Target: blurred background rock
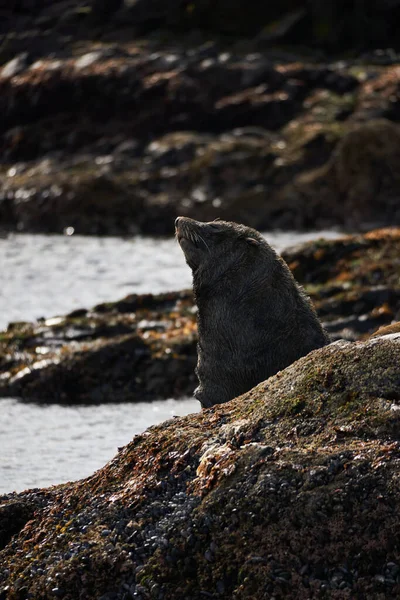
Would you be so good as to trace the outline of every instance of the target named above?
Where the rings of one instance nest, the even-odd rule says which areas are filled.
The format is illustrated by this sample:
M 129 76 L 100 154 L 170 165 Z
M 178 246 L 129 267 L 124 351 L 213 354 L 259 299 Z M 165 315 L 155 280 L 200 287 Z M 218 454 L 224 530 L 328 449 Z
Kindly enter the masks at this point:
M 204 220 L 219 217 L 240 220 L 259 228 L 318 229 L 333 226 L 356 230 L 399 223 L 399 87 L 400 73 L 396 24 L 400 15 L 400 2 L 393 0 L 284 1 L 279 3 L 163 0 L 76 1 L 18 0 L 0 3 L 0 110 L 2 117 L 0 124 L 0 229 L 7 231 L 62 233 L 68 226 L 82 234 L 170 234 L 172 221 L 179 213 Z

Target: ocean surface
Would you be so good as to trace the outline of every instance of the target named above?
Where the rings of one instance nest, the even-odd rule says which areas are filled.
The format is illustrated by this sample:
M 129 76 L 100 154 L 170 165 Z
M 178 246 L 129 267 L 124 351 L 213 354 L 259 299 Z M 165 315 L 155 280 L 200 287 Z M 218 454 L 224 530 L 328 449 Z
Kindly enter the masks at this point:
M 24 321 L 64 314 L 78 308 L 88 308 L 100 302 L 116 300 L 130 293 L 153 293 L 183 289 L 191 286 L 191 273 L 184 260 L 182 252 L 174 239 L 95 237 L 27 234 L 10 236 L 0 240 L 0 331 L 11 321 Z M 0 493 L 23 490 L 28 488 L 47 486 L 88 476 L 114 456 L 118 449 L 149 426 L 177 415 L 184 415 L 198 411 L 201 405 L 193 399 L 165 400 L 148 403 L 68 407 L 55 405 L 43 406 L 11 399 L 0 399 Z M 274 232 L 265 234 L 266 239 L 279 251 L 302 241 L 319 237 L 339 237 L 336 231 L 304 233 Z

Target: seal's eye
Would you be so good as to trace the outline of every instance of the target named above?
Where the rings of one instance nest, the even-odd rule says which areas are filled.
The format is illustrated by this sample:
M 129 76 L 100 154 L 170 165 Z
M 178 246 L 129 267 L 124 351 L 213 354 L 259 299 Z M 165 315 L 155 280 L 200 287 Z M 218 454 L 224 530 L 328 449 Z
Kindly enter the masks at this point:
M 254 238 L 250 237 L 248 237 L 244 240 L 249 244 L 254 246 L 258 246 L 260 245 L 259 241 Z
M 219 227 L 218 223 L 209 223 L 209 227 L 210 227 L 215 230 L 218 230 L 219 228 Z

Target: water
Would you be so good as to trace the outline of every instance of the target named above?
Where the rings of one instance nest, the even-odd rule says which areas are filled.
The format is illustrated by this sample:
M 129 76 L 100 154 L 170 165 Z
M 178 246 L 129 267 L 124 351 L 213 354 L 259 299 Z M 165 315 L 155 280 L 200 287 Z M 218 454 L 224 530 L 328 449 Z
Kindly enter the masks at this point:
M 112 237 L 98 238 L 94 237 L 50 235 L 13 235 L 6 239 L 0 239 L 0 329 L 5 328 L 10 321 L 33 320 L 43 316 L 50 317 L 56 314 L 64 314 L 76 308 L 88 308 L 100 302 L 117 300 L 132 292 L 143 293 L 183 289 L 191 285 L 190 269 L 185 264 L 182 252 L 174 239 L 158 240 L 148 238 L 123 239 Z
M 94 237 L 50 235 L 13 235 L 5 239 L 0 239 L 0 331 L 11 321 L 32 320 L 45 316 L 46 318 L 66 313 L 77 308 L 88 308 L 98 303 L 116 300 L 130 293 L 153 293 L 183 289 L 191 286 L 191 272 L 184 260 L 182 251 L 174 239 L 159 239 L 145 238 L 123 239 L 112 237 L 98 238 Z M 265 236 L 277 251 L 296 243 L 317 237 L 338 237 L 337 233 L 330 231 L 318 233 L 271 232 Z
M 116 300 L 130 293 L 157 292 L 183 289 L 191 286 L 191 274 L 178 245 L 173 238 L 163 240 L 147 238 L 123 239 L 110 237 L 98 238 L 94 237 L 45 235 L 12 235 L 5 239 L 0 239 L 0 330 L 12 321 L 33 320 L 42 316 L 49 317 L 66 313 L 77 308 L 90 307 L 100 302 Z M 135 434 L 174 415 L 183 415 L 200 410 L 198 402 L 192 399 L 180 400 L 166 400 L 148 403 L 69 407 L 53 405 L 45 406 L 24 403 L 11 399 L 0 399 L 0 493 L 19 491 L 31 487 L 42 487 L 87 476 L 102 466 L 116 454 L 117 448 L 129 442 Z M 336 232 L 304 233 L 273 232 L 265 235 L 269 242 L 279 251 L 290 245 L 318 237 L 338 237 Z
M 183 415 L 199 411 L 200 404 L 194 399 L 178 400 L 166 400 L 149 403 L 85 406 L 70 407 L 55 405 L 39 405 L 23 403 L 12 399 L 1 399 L 0 406 L 2 414 L 0 425 L 1 452 L 0 457 L 0 494 L 15 490 L 19 491 L 33 487 L 42 487 L 88 476 L 101 467 L 116 454 L 118 448 L 128 443 L 134 435 L 143 431 L 152 424 L 159 423 L 176 415 Z

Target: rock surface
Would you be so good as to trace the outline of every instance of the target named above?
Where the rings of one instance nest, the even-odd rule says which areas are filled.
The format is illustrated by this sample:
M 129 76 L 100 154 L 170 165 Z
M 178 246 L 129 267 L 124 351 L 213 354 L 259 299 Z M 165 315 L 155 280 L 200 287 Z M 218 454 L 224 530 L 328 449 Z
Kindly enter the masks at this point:
M 173 600 L 286 598 L 296 600 L 315 598 L 398 598 L 400 593 L 400 558 L 396 535 L 400 511 L 399 464 L 400 334 L 361 342 L 337 342 L 308 355 L 239 398 L 194 415 L 165 422 L 134 438 L 110 463 L 85 480 L 44 490 L 1 497 L 0 514 L 12 515 L 20 504 L 31 505 L 32 511 L 13 523 L 15 534 L 0 553 L 0 595 L 6 600 L 51 599 L 123 600 L 128 598 Z
M 196 361 L 196 312 L 191 291 L 158 295 L 129 296 L 118 302 L 99 305 L 90 310 L 78 310 L 66 316 L 29 323 L 13 323 L 0 336 L 0 396 L 16 396 L 40 402 L 85 403 L 151 400 L 192 394 L 196 384 L 194 372 Z M 319 316 L 332 339 L 344 338 L 350 340 L 364 339 L 380 327 L 400 320 L 400 229 L 374 230 L 365 235 L 349 236 L 333 241 L 317 240 L 286 251 L 284 257 L 299 282 L 303 284 L 313 300 Z
M 179 214 L 205 221 L 216 217 L 243 222 L 258 229 L 342 226 L 352 230 L 374 226 L 399 224 L 400 173 L 399 95 L 400 59 L 395 50 L 377 51 L 340 60 L 326 57 L 317 50 L 277 48 L 273 31 L 280 28 L 280 16 L 301 21 L 313 2 L 282 2 L 276 10 L 268 3 L 250 8 L 247 2 L 219 3 L 219 11 L 207 1 L 189 3 L 150 0 L 121 3 L 98 0 L 82 4 L 70 1 L 50 2 L 16 2 L 16 14 L 4 10 L 12 27 L 0 48 L 0 142 L 2 150 L 0 165 L 0 230 L 59 232 L 71 226 L 79 234 L 169 234 L 169 224 Z M 258 36 L 215 35 L 215 31 L 235 32 L 234 22 L 242 28 L 250 15 L 263 30 Z M 362 23 L 377 23 L 383 14 L 399 11 L 398 5 L 379 9 L 371 4 Z M 324 23 L 328 17 L 321 8 L 311 17 Z M 309 27 L 304 30 L 306 39 L 314 39 Z M 323 26 L 314 36 L 323 37 Z
M 118 302 L 98 305 L 90 311 L 82 309 L 65 316 L 32 323 L 13 323 L 0 336 L 1 357 L 0 362 L 0 395 L 18 396 L 40 402 L 77 403 L 90 403 L 127 401 L 140 401 L 191 395 L 195 386 L 196 343 L 195 314 L 191 292 L 177 292 L 172 294 L 129 296 Z

